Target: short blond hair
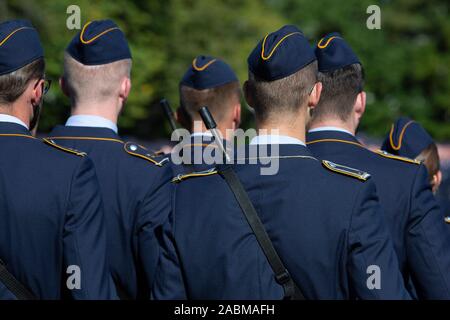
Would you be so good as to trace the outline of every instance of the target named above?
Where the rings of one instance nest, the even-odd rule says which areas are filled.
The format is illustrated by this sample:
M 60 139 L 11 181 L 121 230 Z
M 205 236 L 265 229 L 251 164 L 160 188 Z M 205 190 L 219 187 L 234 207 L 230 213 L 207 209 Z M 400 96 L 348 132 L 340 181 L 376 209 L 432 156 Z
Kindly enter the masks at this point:
M 67 53 L 64 54 L 64 66 L 63 75 L 69 93 L 72 100 L 77 102 L 84 101 L 103 101 L 114 96 L 119 92 L 121 82 L 125 77 L 130 78 L 132 62 L 131 59 L 125 59 L 102 65 L 94 66 L 84 65 L 77 61 Z

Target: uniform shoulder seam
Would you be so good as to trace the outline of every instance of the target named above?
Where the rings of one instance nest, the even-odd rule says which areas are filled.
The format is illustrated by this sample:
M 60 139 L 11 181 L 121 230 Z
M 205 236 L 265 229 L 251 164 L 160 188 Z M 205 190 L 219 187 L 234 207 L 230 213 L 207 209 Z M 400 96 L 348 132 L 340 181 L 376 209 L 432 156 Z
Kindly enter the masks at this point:
M 381 150 L 376 150 L 375 153 L 385 158 L 391 159 L 404 162 L 407 163 L 419 165 L 421 164 L 421 162 L 417 160 L 409 158 L 391 154 L 385 151 Z
M 79 156 L 79 157 L 83 157 L 87 155 L 85 152 L 79 151 L 75 149 L 66 147 L 58 144 L 53 140 L 48 138 L 43 138 L 42 141 L 46 144 L 53 147 L 54 148 L 61 151 Z

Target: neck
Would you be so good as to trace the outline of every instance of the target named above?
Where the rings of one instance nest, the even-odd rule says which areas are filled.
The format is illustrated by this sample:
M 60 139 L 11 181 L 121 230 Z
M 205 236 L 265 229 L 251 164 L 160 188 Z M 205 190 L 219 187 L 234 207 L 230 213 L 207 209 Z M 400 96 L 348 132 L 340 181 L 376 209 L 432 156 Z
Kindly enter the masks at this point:
M 324 120 L 313 120 L 311 124 L 309 125 L 309 129 L 315 129 L 321 127 L 335 127 L 339 128 L 344 129 L 355 135 L 356 131 L 356 126 L 348 122 L 345 122 L 341 120 L 337 119 L 326 119 Z
M 115 124 L 117 124 L 120 108 L 118 108 L 116 104 L 109 102 L 105 102 L 103 103 L 77 103 L 73 105 L 71 115 L 89 115 L 102 117 L 109 120 Z
M 32 118 L 31 110 L 28 109 L 25 104 L 19 102 L 15 102 L 15 103 L 5 106 L 4 105 L 0 105 L 0 114 L 3 114 L 15 117 L 22 121 L 24 123 L 25 123 L 29 128 L 31 116 Z
M 305 142 L 305 124 L 306 122 L 304 117 L 291 117 L 293 118 L 274 119 L 270 119 L 262 122 L 257 120 L 257 129 L 259 135 L 266 135 L 264 134 L 273 135 L 282 135 L 292 137 Z
M 226 140 L 231 140 L 233 136 L 234 130 L 235 129 L 231 129 L 232 125 L 226 125 L 222 123 L 217 123 L 217 129 L 224 138 Z M 206 127 L 204 125 L 202 121 L 198 120 L 194 121 L 191 132 L 194 133 L 201 133 L 206 132 L 208 131 Z

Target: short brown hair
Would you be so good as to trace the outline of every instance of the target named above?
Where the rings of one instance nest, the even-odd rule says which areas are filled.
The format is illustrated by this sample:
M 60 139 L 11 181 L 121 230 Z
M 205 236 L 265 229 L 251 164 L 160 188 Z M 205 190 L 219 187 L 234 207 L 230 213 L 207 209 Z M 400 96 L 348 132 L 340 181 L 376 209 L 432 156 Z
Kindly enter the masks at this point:
M 190 118 L 191 121 L 199 118 L 198 112 L 203 106 L 207 106 L 213 116 L 217 122 L 221 121 L 226 113 L 230 110 L 230 106 L 234 103 L 239 103 L 241 98 L 241 93 L 239 81 L 235 81 L 210 89 L 198 90 L 187 86 L 181 85 L 180 88 L 180 105 Z
M 428 171 L 429 179 L 431 181 L 433 180 L 433 176 L 440 170 L 440 160 L 437 147 L 435 143 L 433 142 L 419 154 L 416 158 L 416 160 L 422 161 Z
M 255 109 L 255 116 L 260 121 L 264 121 L 275 114 L 286 112 L 293 112 L 306 105 L 307 98 L 317 81 L 317 61 L 314 61 L 302 69 L 287 77 L 273 81 L 266 81 L 259 78 L 249 70 L 249 79 L 247 85 L 247 90 L 254 105 L 250 106 Z
M 0 105 L 9 105 L 15 102 L 25 91 L 30 81 L 43 78 L 45 73 L 45 62 L 43 58 L 40 58 L 27 65 L 11 73 L 0 76 Z
M 314 119 L 323 119 L 327 117 L 331 117 L 338 118 L 343 121 L 347 121 L 352 112 L 357 95 L 363 90 L 364 84 L 364 70 L 360 64 L 353 64 L 334 71 L 323 73 L 319 72 L 318 78 L 321 83 L 322 81 L 322 90 L 320 99 L 318 105 L 315 107 L 313 115 Z
M 132 63 L 131 59 L 125 59 L 113 62 L 108 64 L 91 66 L 81 64 L 67 53 L 64 54 L 64 78 L 72 100 L 76 101 L 87 100 L 102 101 L 112 96 L 116 91 L 118 92 L 120 88 L 120 80 L 124 77 L 130 78 Z

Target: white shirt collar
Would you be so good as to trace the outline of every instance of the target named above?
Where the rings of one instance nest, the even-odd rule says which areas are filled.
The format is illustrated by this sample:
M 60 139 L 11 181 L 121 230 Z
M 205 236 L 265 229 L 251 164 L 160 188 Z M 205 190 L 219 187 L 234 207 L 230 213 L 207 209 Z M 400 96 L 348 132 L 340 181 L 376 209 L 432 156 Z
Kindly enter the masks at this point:
M 343 132 L 351 135 L 354 136 L 351 132 L 345 129 L 337 127 L 331 126 L 321 126 L 323 127 L 318 127 L 310 130 L 308 131 L 309 133 L 325 131 L 334 131 Z
M 212 133 L 209 131 L 205 131 L 207 132 L 197 132 L 191 133 L 191 137 L 195 137 L 202 136 L 212 137 Z
M 89 115 L 73 115 L 68 118 L 65 125 L 67 126 L 90 127 L 95 127 L 108 128 L 112 130 L 117 134 L 118 132 L 118 128 L 116 124 L 109 120 L 105 118 L 99 116 Z
M 272 144 L 292 144 L 306 146 L 306 144 L 302 141 L 296 138 L 290 137 L 291 136 L 277 135 L 259 135 L 257 136 L 256 136 L 251 140 L 250 145 Z
M 18 124 L 24 127 L 28 130 L 29 129 L 28 127 L 23 121 L 16 117 L 9 115 L 4 114 L 0 114 L 0 122 L 8 122 Z

